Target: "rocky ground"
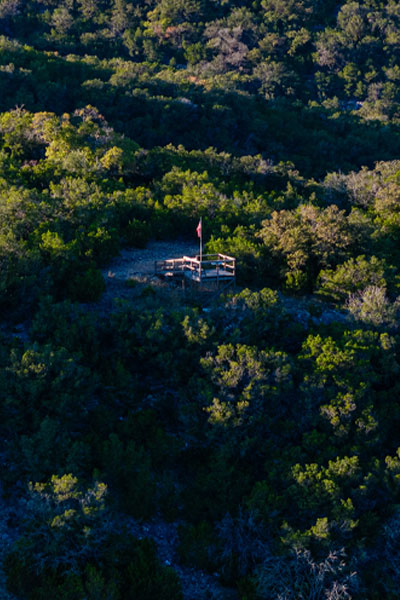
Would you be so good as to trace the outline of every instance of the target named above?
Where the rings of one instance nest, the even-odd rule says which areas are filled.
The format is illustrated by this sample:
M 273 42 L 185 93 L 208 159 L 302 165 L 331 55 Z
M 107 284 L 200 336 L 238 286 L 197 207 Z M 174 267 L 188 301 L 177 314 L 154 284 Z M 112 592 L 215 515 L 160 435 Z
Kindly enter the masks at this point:
M 119 256 L 112 260 L 108 266 L 102 270 L 106 288 L 99 302 L 89 306 L 104 316 L 114 308 L 116 299 L 129 300 L 135 299 L 143 293 L 144 286 L 148 285 L 157 286 L 158 291 L 167 290 L 168 299 L 173 301 L 177 290 L 173 290 L 169 285 L 160 281 L 155 275 L 155 261 L 185 256 L 195 256 L 199 250 L 198 244 L 183 240 L 171 241 L 150 241 L 145 249 L 123 249 Z
M 176 548 L 178 541 L 178 523 L 168 523 L 159 518 L 149 522 L 140 524 L 133 521 L 131 524 L 131 530 L 134 536 L 140 539 L 144 537 L 149 537 L 153 539 L 156 544 L 159 558 L 164 565 L 172 567 L 177 573 L 181 581 L 184 600 L 238 600 L 238 596 L 235 590 L 223 587 L 219 583 L 217 574 L 209 574 L 197 569 L 184 566 L 177 561 Z

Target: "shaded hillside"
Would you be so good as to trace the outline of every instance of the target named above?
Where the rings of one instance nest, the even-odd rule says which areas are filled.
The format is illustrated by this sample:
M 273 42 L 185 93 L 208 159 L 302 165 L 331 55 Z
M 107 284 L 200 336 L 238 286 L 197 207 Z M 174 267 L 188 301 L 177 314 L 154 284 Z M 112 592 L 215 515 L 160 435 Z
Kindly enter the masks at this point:
M 4 507 L 1 582 L 18 600 L 179 600 L 191 596 L 256 600 L 373 600 L 398 598 L 399 580 L 399 355 L 398 330 L 400 313 L 399 10 L 397 1 L 331 2 L 283 0 L 266 1 L 154 0 L 0 0 L 0 388 L 0 470 Z M 238 289 L 205 305 L 200 296 L 184 294 L 144 278 L 141 268 L 125 261 L 141 256 L 147 270 L 160 246 L 169 256 L 196 246 L 198 218 L 202 218 L 206 250 L 236 256 Z

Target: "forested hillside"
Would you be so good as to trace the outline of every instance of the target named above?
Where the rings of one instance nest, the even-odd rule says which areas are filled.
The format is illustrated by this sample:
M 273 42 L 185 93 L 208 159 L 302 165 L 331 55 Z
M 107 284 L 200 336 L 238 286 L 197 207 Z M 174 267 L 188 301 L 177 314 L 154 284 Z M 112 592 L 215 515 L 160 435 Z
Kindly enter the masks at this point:
M 400 3 L 396 1 L 257 0 L 0 0 L 0 402 L 1 546 L 0 597 L 21 600 L 324 600 L 397 600 L 400 596 L 400 342 Z M 197 242 L 196 227 L 201 216 L 207 250 L 237 257 L 238 289 L 211 299 L 133 277 L 111 308 L 103 302 L 108 265 L 125 249 L 143 248 L 153 240 Z M 156 522 L 164 532 L 176 531 L 167 560 L 152 537 Z M 207 588 L 188 587 L 185 573 L 212 582 Z

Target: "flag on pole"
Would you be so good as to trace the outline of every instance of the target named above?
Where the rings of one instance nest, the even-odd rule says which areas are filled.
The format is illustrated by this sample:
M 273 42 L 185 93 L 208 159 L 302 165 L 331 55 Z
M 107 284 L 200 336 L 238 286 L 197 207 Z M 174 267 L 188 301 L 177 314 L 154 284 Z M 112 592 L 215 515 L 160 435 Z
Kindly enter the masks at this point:
M 196 230 L 199 239 L 200 251 L 200 279 L 201 277 L 201 273 L 202 253 L 202 219 L 201 216 L 197 227 Z

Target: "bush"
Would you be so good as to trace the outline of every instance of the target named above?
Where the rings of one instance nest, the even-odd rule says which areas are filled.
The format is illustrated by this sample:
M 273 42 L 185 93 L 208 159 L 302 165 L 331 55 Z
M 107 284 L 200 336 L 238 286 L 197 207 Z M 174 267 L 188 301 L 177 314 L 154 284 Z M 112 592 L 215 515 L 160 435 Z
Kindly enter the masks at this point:
M 395 268 L 387 266 L 385 261 L 377 258 L 373 256 L 368 259 L 363 256 L 359 256 L 355 259 L 351 258 L 343 264 L 336 267 L 336 269 L 327 269 L 321 271 L 318 279 L 318 294 L 325 298 L 332 299 L 337 302 L 343 301 L 351 294 L 355 294 L 364 290 L 369 286 L 385 287 L 389 282 L 392 288 L 395 280 Z
M 309 551 L 295 550 L 287 557 L 269 556 L 257 571 L 255 578 L 258 598 L 268 600 L 278 600 L 283 597 L 287 600 L 351 600 L 353 591 L 358 589 L 358 579 L 356 573 L 350 571 L 346 566 L 343 552 L 332 551 L 323 561 L 318 562 L 313 559 Z
M 148 224 L 138 219 L 133 219 L 129 221 L 129 222 L 124 232 L 125 241 L 128 246 L 132 246 L 138 248 L 145 248 L 149 239 L 150 235 L 150 228 Z
M 154 511 L 156 489 L 151 464 L 151 459 L 142 447 L 137 447 L 133 441 L 124 444 L 116 434 L 111 434 L 103 447 L 103 460 L 105 480 L 116 493 L 121 507 L 128 513 L 137 518 L 150 518 Z
M 350 313 L 357 319 L 364 322 L 369 325 L 376 326 L 397 327 L 397 316 L 399 309 L 399 301 L 391 303 L 387 297 L 385 288 L 376 286 L 369 286 L 361 292 L 350 296 L 347 303 L 347 307 Z
M 103 276 L 100 270 L 95 267 L 89 267 L 88 269 L 82 272 L 78 272 L 72 276 L 70 280 L 66 282 L 66 295 L 72 300 L 82 302 L 90 302 L 98 300 L 105 289 L 105 284 Z
M 301 293 L 305 293 L 308 289 L 308 283 L 309 285 L 308 277 L 306 273 L 300 270 L 295 270 L 291 271 L 287 271 L 285 277 L 284 288 L 287 292 L 296 294 Z
M 216 540 L 212 527 L 207 521 L 203 521 L 197 524 L 191 525 L 179 526 L 178 531 L 179 538 L 178 553 L 181 561 L 185 564 L 191 566 L 196 566 L 201 569 L 206 570 L 215 569 L 215 564 L 212 555 Z
M 237 582 L 238 578 L 242 578 L 248 575 L 250 571 L 268 555 L 268 545 L 265 533 L 260 523 L 255 519 L 254 514 L 244 511 L 241 508 L 238 515 L 234 519 L 228 512 L 225 516 L 217 525 L 218 542 L 217 551 L 217 556 L 222 565 L 221 570 L 225 581 L 229 583 Z
M 14 544 L 4 561 L 4 567 L 7 578 L 7 590 L 27 600 L 46 600 L 51 597 L 63 600 L 119 600 L 127 598 L 138 600 L 180 600 L 182 596 L 180 584 L 176 573 L 171 569 L 163 566 L 158 559 L 154 542 L 148 539 L 137 540 L 114 521 L 104 503 L 107 487 L 99 482 L 87 491 L 81 490 L 77 480 L 71 474 L 60 477 L 53 476 L 49 483 L 32 485 L 26 508 L 27 518 L 22 536 Z

